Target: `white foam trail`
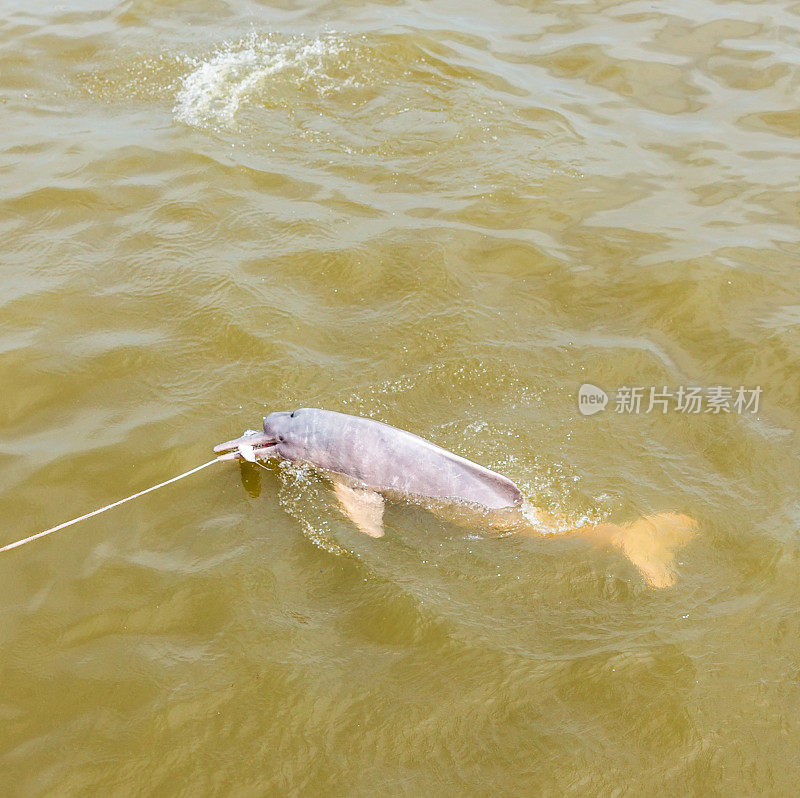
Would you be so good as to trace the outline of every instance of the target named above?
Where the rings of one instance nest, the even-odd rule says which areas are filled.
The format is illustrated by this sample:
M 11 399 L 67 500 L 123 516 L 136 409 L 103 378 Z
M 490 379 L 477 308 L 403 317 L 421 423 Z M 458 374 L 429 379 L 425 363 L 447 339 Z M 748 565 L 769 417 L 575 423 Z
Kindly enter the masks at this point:
M 246 39 L 225 45 L 208 59 L 191 61 L 193 68 L 183 79 L 176 100 L 174 111 L 177 119 L 191 125 L 200 127 L 211 124 L 231 125 L 243 103 L 257 98 L 268 90 L 270 82 L 278 75 L 285 75 L 297 89 L 309 88 L 320 95 L 353 83 L 351 77 L 342 79 L 335 74 L 341 65 L 338 56 L 348 49 L 348 41 L 337 35 L 329 33 L 314 38 L 298 37 L 282 38 L 252 35 Z

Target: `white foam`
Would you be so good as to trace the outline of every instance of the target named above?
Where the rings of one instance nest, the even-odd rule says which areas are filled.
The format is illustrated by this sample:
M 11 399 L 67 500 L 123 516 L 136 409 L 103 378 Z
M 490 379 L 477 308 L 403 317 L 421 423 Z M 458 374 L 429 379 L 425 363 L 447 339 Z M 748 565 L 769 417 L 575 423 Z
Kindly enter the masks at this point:
M 310 90 L 319 96 L 352 83 L 352 78 L 342 78 L 336 75 L 340 62 L 337 57 L 348 48 L 348 41 L 335 34 L 327 33 L 313 38 L 294 36 L 286 38 L 252 35 L 243 40 L 225 44 L 209 58 L 191 60 L 192 69 L 183 79 L 175 101 L 174 113 L 179 120 L 197 127 L 209 125 L 229 125 L 233 123 L 241 106 L 251 100 L 270 96 L 270 84 L 279 76 L 283 76 L 290 81 L 293 88 Z

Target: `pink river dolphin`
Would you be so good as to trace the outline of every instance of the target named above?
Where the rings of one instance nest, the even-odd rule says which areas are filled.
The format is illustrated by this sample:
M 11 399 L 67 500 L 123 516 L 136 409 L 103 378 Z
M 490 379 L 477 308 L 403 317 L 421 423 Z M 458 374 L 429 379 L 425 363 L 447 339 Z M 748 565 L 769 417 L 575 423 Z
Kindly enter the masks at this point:
M 642 573 L 652 587 L 667 587 L 675 582 L 673 565 L 676 549 L 692 537 L 697 526 L 690 517 L 676 513 L 658 513 L 627 524 L 584 524 L 576 527 L 527 505 L 519 488 L 511 479 L 440 447 L 412 433 L 375 420 L 322 409 L 304 408 L 290 412 L 272 412 L 263 421 L 263 433 L 250 433 L 214 447 L 221 460 L 265 460 L 274 458 L 311 464 L 327 473 L 343 511 L 362 532 L 374 538 L 383 537 L 383 514 L 385 499 L 405 499 L 419 502 L 438 514 L 460 523 L 469 517 L 469 525 L 533 535 L 567 531 L 591 533 L 598 539 L 621 549 Z

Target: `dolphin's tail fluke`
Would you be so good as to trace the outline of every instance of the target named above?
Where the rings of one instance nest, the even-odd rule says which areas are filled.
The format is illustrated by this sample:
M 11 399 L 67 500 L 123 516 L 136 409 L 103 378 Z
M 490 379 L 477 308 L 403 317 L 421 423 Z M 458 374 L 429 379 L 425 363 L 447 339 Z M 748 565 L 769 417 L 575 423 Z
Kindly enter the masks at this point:
M 697 530 L 697 523 L 690 517 L 684 514 L 666 512 L 643 517 L 636 521 L 622 525 L 604 524 L 597 527 L 597 532 L 621 550 L 640 571 L 647 582 L 654 588 L 670 587 L 675 581 L 674 563 L 677 551 L 694 536 Z

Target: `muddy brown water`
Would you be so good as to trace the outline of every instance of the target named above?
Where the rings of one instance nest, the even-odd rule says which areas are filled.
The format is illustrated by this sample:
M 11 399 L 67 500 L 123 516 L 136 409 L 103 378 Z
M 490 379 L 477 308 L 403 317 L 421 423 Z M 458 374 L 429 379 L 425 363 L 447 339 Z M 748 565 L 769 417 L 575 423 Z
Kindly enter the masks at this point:
M 390 506 L 385 539 L 366 539 L 340 514 L 319 475 L 297 467 L 251 471 L 224 464 L 0 558 L 0 769 L 4 795 L 450 795 L 795 794 L 800 767 L 798 469 L 800 316 L 800 8 L 793 2 L 323 2 L 84 0 L 62 4 L 11 0 L 0 8 L 0 430 L 0 544 L 12 541 L 189 469 L 270 410 L 314 406 L 367 415 L 406 428 L 513 478 L 533 503 L 573 519 L 624 520 L 665 509 L 689 513 L 701 523 L 699 535 L 679 553 L 675 587 L 652 591 L 619 553 L 577 538 L 496 538 L 448 524 L 413 506 Z M 695 413 L 649 405 L 649 388 L 700 387 L 706 411 L 714 388 L 761 390 L 758 407 Z M 606 410 L 584 417 L 576 396 L 586 382 L 610 394 Z M 640 412 L 625 412 L 625 388 L 643 388 Z

